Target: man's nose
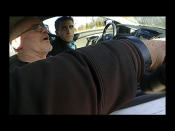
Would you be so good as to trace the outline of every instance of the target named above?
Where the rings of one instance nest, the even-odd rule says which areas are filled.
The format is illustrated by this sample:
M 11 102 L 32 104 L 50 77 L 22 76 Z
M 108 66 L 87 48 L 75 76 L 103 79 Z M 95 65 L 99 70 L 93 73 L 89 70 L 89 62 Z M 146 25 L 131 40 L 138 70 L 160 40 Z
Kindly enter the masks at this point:
M 69 27 L 68 29 L 67 27 L 66 31 L 69 35 L 71 29 Z

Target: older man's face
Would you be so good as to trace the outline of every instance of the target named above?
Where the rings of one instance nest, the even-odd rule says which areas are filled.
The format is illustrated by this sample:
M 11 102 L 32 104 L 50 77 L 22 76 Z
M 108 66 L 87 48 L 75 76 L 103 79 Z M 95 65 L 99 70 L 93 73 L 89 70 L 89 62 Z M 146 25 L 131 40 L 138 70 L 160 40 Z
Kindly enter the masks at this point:
M 21 37 L 21 44 L 23 51 L 31 51 L 40 53 L 44 52 L 42 53 L 47 53 L 52 50 L 52 47 L 50 43 L 49 38 L 47 31 L 48 30 L 44 27 L 43 26 L 43 30 L 39 31 L 37 29 L 28 31 L 18 37 Z M 34 19 L 30 19 L 26 20 L 21 23 L 20 24 L 15 30 L 15 32 L 17 32 L 19 34 L 29 29 L 34 26 L 42 24 L 42 23 L 39 19 L 35 18 Z
M 59 26 L 59 30 L 57 31 L 57 35 L 61 37 L 61 39 L 62 39 L 67 42 L 69 43 L 73 40 L 74 34 L 74 25 L 72 21 L 73 20 L 64 20 L 66 21 L 62 21 Z

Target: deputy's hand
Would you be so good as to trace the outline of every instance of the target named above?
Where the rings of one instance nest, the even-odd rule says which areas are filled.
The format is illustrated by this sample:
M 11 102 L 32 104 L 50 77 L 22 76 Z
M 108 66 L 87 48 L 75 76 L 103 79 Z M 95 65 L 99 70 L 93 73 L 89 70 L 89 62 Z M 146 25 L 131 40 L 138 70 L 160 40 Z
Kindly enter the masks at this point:
M 160 39 L 144 40 L 142 40 L 147 47 L 149 51 L 151 56 L 152 62 L 150 69 L 152 71 L 154 70 L 162 64 L 164 60 L 166 53 L 166 43 L 165 39 L 161 39 L 160 37 Z

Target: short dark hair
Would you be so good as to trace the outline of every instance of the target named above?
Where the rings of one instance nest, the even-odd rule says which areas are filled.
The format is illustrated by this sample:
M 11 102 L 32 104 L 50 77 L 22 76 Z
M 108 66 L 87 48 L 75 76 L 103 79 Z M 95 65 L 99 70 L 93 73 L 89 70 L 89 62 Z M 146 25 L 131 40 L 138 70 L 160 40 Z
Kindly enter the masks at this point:
M 63 21 L 68 20 L 72 20 L 73 24 L 74 22 L 74 21 L 72 17 L 70 16 L 61 16 L 63 17 L 59 17 L 55 22 L 55 26 L 56 32 L 59 28 L 59 24 Z

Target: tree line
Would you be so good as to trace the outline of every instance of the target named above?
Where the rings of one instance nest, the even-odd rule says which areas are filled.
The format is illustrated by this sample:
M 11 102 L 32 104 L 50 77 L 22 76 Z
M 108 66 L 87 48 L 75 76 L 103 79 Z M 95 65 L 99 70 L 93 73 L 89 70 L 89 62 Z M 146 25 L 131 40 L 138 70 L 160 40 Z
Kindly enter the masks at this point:
M 99 28 L 104 26 L 104 18 L 100 18 L 102 17 L 95 19 L 92 18 L 92 21 L 89 23 L 84 24 L 86 25 L 81 25 L 76 29 L 75 27 L 75 32 L 84 31 L 84 30 L 88 30 L 96 28 Z

